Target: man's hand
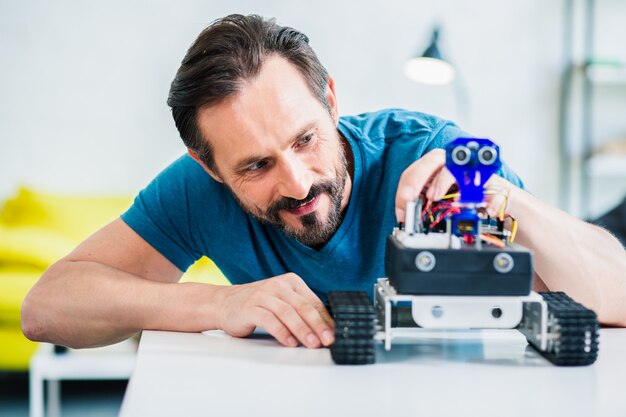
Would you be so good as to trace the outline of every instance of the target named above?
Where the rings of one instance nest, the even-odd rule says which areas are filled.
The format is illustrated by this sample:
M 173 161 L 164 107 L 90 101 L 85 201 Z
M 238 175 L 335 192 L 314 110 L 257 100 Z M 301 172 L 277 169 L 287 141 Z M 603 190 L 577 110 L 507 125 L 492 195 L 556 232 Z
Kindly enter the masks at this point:
M 218 300 L 218 327 L 233 336 L 242 337 L 250 335 L 257 326 L 264 328 L 283 345 L 293 347 L 297 346 L 299 341 L 307 347 L 312 348 L 331 345 L 334 341 L 334 323 L 322 302 L 307 286 L 298 275 L 291 273 L 282 275 L 248 284 L 223 287 Z
M 406 205 L 409 201 L 413 201 L 422 193 L 427 200 L 437 201 L 442 198 L 456 181 L 455 179 L 445 166 L 446 154 L 445 150 L 441 149 L 436 149 L 429 152 L 413 163 L 405 170 L 401 176 L 398 186 L 395 204 L 396 217 L 398 222 L 404 222 Z

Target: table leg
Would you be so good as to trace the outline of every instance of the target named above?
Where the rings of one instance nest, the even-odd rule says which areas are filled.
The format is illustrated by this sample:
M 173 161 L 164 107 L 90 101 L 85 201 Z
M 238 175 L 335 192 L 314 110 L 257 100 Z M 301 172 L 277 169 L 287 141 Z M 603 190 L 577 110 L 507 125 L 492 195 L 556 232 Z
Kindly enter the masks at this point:
M 47 384 L 47 417 L 60 417 L 61 413 L 61 404 L 60 406 L 61 398 L 60 400 L 61 393 L 60 380 L 49 380 Z
M 44 381 L 37 369 L 37 367 L 32 365 L 29 374 L 29 413 L 30 417 L 44 417 L 44 391 L 43 389 Z

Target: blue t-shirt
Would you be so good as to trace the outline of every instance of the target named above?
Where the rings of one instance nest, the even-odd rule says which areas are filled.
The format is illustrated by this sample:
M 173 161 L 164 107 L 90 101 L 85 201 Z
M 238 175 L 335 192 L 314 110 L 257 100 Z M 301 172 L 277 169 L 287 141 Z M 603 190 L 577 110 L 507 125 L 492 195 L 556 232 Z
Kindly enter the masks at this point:
M 444 147 L 457 137 L 469 135 L 450 122 L 425 114 L 400 110 L 384 110 L 378 112 L 340 118 L 338 129 L 351 145 L 354 161 L 353 187 L 348 207 L 342 222 L 335 234 L 323 248 L 316 250 L 304 245 L 270 225 L 261 223 L 242 210 L 225 186 L 215 181 L 188 155 L 182 156 L 156 177 L 136 198 L 133 205 L 121 217 L 131 228 L 182 271 L 203 255 L 211 258 L 232 284 L 243 284 L 290 272 L 298 274 L 322 300 L 331 290 L 364 290 L 371 296 L 376 279 L 384 275 L 384 257 L 386 237 L 397 224 L 395 216 L 395 196 L 400 176 L 409 165 L 431 150 Z M 504 165 L 500 175 L 517 185 L 522 185 L 518 177 Z

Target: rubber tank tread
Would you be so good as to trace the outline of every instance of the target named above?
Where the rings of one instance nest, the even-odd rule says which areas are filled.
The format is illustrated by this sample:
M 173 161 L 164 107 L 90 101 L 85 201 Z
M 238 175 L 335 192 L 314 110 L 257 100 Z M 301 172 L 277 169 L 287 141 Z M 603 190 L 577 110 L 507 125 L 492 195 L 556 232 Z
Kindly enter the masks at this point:
M 595 312 L 578 303 L 562 292 L 539 292 L 548 305 L 548 317 L 552 316 L 554 325 L 551 332 L 557 336 L 550 350 L 542 352 L 535 344 L 530 342 L 544 357 L 554 364 L 560 366 L 581 366 L 593 364 L 597 358 L 599 346 L 599 324 Z
M 335 343 L 330 346 L 331 356 L 335 364 L 348 365 L 362 365 L 375 363 L 375 342 L 373 337 L 376 331 L 376 312 L 366 293 L 362 291 L 335 291 L 328 294 L 329 310 L 335 321 Z

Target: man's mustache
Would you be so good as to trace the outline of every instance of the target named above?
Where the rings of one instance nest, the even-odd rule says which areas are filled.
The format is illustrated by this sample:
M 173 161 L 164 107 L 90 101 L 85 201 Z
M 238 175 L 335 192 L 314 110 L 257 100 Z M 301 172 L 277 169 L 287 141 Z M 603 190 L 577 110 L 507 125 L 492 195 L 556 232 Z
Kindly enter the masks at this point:
M 284 197 L 273 203 L 270 206 L 267 210 L 268 217 L 276 220 L 280 219 L 278 215 L 281 210 L 287 210 L 296 208 L 312 200 L 324 192 L 327 192 L 332 195 L 336 187 L 332 181 L 328 181 L 324 182 L 318 183 L 312 185 L 307 196 L 303 199 L 295 199 L 287 197 Z

